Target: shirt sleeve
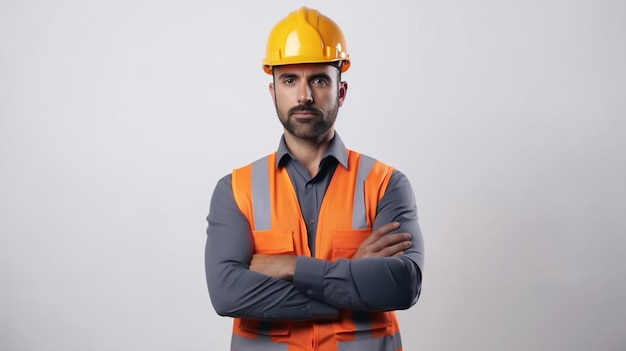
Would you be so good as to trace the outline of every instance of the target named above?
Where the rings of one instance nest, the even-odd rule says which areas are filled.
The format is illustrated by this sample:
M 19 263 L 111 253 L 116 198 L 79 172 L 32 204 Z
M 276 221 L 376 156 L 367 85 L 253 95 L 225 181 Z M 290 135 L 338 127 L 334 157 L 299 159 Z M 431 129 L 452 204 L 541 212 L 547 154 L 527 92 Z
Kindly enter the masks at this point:
M 218 181 L 211 200 L 210 210 L 207 219 L 208 223 L 205 253 L 205 269 L 208 289 L 212 304 L 218 314 L 224 316 L 250 318 L 264 320 L 298 320 L 335 318 L 338 314 L 338 309 L 323 302 L 312 298 L 301 292 L 290 282 L 275 279 L 259 273 L 249 270 L 249 262 L 253 252 L 252 238 L 248 221 L 238 208 L 233 198 L 231 176 L 227 175 Z
M 296 288 L 311 297 L 337 307 L 352 310 L 383 311 L 407 309 L 415 304 L 421 292 L 422 273 L 424 258 L 424 248 L 422 234 L 418 223 L 417 208 L 413 191 L 407 177 L 398 170 L 394 170 L 385 193 L 379 202 L 373 228 L 377 228 L 387 223 L 395 221 L 400 222 L 400 227 L 393 232 L 407 232 L 411 234 L 412 246 L 400 256 L 383 258 L 341 259 L 334 262 L 303 256 L 298 256 L 293 281 Z

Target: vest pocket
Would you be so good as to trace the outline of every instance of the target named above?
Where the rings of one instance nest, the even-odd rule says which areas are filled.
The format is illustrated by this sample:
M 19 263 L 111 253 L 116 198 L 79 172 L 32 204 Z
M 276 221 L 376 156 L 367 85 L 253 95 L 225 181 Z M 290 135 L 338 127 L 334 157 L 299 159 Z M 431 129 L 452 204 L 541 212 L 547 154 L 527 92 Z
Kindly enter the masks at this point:
M 371 231 L 370 229 L 354 229 L 352 230 L 336 230 L 333 234 L 333 240 L 332 261 L 336 260 L 340 258 L 351 258 L 356 252 L 361 243 L 370 235 Z
M 264 254 L 291 254 L 295 253 L 293 241 L 293 235 L 291 231 L 262 230 L 264 231 L 253 231 L 254 251 L 255 253 Z

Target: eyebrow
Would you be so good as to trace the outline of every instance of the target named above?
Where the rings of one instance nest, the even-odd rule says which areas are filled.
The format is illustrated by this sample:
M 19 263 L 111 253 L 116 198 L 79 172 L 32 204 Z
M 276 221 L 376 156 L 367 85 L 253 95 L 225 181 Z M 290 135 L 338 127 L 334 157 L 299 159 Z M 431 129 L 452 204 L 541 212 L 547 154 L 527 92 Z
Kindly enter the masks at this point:
M 297 75 L 293 73 L 285 73 L 281 74 L 278 78 L 281 80 L 287 78 L 297 77 Z
M 330 81 L 331 79 L 331 78 L 328 74 L 324 73 L 315 73 L 309 77 L 309 80 L 311 80 L 319 78 L 323 78 Z
M 325 78 L 323 79 L 331 80 L 331 78 L 328 74 L 320 72 L 321 73 L 315 73 L 309 76 L 307 80 L 311 80 L 319 78 Z M 282 74 L 278 77 L 279 79 L 280 80 L 288 78 L 298 78 L 298 74 L 292 73 L 287 72 Z

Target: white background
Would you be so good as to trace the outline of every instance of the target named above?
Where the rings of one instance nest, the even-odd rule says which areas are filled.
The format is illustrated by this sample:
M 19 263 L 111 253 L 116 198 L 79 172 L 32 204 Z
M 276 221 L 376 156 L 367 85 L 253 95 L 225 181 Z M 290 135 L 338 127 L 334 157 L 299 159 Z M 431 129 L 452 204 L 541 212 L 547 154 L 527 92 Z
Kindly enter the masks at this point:
M 618 0 L 438 1 L 387 1 L 310 1 L 306 4 L 330 16 L 343 28 L 352 60 L 347 100 L 338 117 L 337 128 L 347 146 L 383 160 L 406 173 L 414 186 L 426 245 L 426 264 L 422 298 L 412 309 L 400 312 L 405 350 L 569 350 L 624 350 L 626 346 L 626 272 L 623 253 L 626 239 L 626 3 Z M 204 277 L 205 220 L 213 187 L 221 176 L 275 149 L 282 131 L 266 88 L 270 78 L 260 70 L 266 37 L 274 23 L 302 4 L 290 1 L 81 1 L 3 0 L 0 9 L 0 350 L 148 350 L 228 350 L 231 320 L 217 316 L 211 306 Z

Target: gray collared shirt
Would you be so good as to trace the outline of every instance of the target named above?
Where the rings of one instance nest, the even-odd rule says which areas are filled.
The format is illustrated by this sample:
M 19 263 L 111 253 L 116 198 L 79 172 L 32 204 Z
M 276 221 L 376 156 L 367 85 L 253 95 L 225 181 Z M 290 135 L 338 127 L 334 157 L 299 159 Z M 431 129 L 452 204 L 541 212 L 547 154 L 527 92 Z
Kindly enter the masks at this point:
M 277 151 L 276 160 L 276 168 L 285 167 L 290 178 L 299 202 L 302 216 L 307 226 L 308 244 L 313 257 L 315 252 L 317 221 L 322 200 L 335 169 L 338 165 L 347 169 L 347 157 L 346 148 L 337 133 L 322 158 L 318 168 L 318 172 L 315 176 L 310 177 L 306 168 L 289 152 L 283 137 L 282 137 Z
M 253 247 L 249 224 L 235 203 L 232 191 L 231 175 L 224 176 L 217 184 L 212 197 L 208 220 L 205 260 L 207 282 L 213 306 L 220 315 L 267 320 L 305 320 L 337 317 L 339 308 L 363 311 L 373 311 L 407 309 L 415 303 L 420 293 L 424 254 L 423 241 L 417 218 L 417 210 L 412 188 L 406 176 L 398 170 L 394 170 L 384 195 L 378 205 L 373 229 L 393 221 L 401 222 L 397 232 L 410 232 L 413 245 L 399 257 L 328 261 L 310 257 L 298 256 L 293 282 L 277 280 L 248 269 L 248 264 L 253 252 Z M 306 222 L 309 247 L 314 252 L 317 220 L 323 197 L 331 177 L 337 167 L 347 167 L 346 149 L 339 135 L 336 133 L 321 161 L 316 176 L 310 177 L 305 167 L 289 153 L 283 137 L 279 143 L 276 167 L 285 167 L 297 195 L 303 218 Z

